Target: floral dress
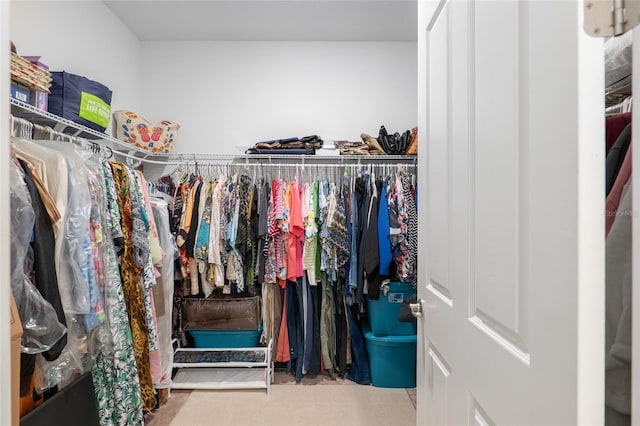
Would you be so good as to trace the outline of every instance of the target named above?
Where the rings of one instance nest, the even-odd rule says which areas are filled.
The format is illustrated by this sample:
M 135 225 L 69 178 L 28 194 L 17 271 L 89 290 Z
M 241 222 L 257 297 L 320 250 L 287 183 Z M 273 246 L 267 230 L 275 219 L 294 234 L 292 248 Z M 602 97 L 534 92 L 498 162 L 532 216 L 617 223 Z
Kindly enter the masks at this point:
M 102 225 L 103 257 L 103 271 L 105 278 L 105 311 L 108 319 L 111 345 L 104 345 L 98 354 L 92 374 L 99 410 L 100 425 L 143 425 L 143 416 L 140 385 L 134 352 L 131 332 L 116 253 L 115 241 L 121 239 L 120 216 L 111 168 L 104 161 L 99 169 L 104 181 L 104 187 L 97 185 L 99 197 L 105 200 Z

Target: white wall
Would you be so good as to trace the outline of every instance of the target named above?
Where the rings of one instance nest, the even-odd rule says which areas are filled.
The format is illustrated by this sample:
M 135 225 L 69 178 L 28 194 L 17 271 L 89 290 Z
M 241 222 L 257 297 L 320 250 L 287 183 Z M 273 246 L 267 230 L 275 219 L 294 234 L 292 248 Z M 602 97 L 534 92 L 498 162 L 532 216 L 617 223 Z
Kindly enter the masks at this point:
M 100 1 L 46 1 L 12 0 L 10 10 L 10 35 L 21 55 L 38 55 L 54 70 L 65 70 L 103 83 L 113 91 L 112 110 L 127 109 L 138 112 L 152 122 L 167 118 L 182 125 L 176 151 L 194 153 L 237 153 L 260 140 L 317 134 L 326 139 L 358 140 L 361 132 L 377 135 L 380 125 L 385 125 L 389 131 L 403 131 L 415 125 L 417 120 L 416 101 L 416 42 L 142 42 Z
M 141 105 L 141 63 L 140 59 L 141 45 L 136 36 L 100 1 L 20 1 L 12 0 L 11 5 L 10 35 L 16 46 L 20 55 L 42 55 L 41 61 L 46 64 L 54 71 L 64 71 L 81 75 L 104 84 L 113 91 L 112 110 L 123 108 L 139 109 Z
M 388 131 L 403 131 L 417 125 L 417 51 L 415 42 L 142 42 L 142 115 L 150 121 L 166 119 L 180 123 L 182 127 L 175 152 L 188 153 L 237 153 L 258 141 L 294 136 L 317 134 L 326 139 L 341 139 L 358 140 L 361 132 L 377 135 L 380 125 L 385 125 Z

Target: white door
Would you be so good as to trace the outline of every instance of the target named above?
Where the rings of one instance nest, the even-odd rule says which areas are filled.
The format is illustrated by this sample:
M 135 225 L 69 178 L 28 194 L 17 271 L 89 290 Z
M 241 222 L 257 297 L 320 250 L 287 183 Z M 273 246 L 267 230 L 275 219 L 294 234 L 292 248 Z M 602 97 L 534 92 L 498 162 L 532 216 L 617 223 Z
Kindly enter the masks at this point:
M 418 368 L 418 425 L 472 424 L 481 425 L 551 424 L 562 425 L 598 424 L 603 422 L 604 388 L 604 233 L 603 224 L 604 186 L 603 40 L 587 37 L 582 28 L 582 1 L 445 1 L 419 1 L 419 170 L 420 212 L 419 290 L 424 317 L 419 321 Z

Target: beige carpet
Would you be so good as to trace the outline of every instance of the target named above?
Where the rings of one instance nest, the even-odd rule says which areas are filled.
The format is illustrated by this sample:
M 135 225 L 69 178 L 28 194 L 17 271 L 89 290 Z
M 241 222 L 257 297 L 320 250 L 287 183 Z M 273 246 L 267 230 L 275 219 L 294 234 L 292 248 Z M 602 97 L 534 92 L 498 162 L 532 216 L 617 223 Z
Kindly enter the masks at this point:
M 217 425 L 230 426 L 250 425 L 305 426 L 412 426 L 416 424 L 415 409 L 406 389 L 389 389 L 355 385 L 327 385 L 282 384 L 272 385 L 271 396 L 267 397 L 266 392 L 261 390 L 207 391 L 192 391 L 170 424 L 177 426 Z

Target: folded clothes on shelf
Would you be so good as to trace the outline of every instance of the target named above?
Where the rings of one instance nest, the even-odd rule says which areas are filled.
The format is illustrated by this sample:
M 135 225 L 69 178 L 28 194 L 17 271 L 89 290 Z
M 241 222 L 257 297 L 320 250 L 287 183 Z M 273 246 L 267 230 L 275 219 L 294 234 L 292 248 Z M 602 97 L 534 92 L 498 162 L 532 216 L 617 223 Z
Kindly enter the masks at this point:
M 315 155 L 315 149 L 311 148 L 306 148 L 284 149 L 261 149 L 251 148 L 245 152 L 248 154 L 255 154 L 268 155 L 272 154 L 274 155 L 278 154 L 278 155 L 282 154 L 287 155 Z
M 323 144 L 322 139 L 317 134 L 300 138 L 296 137 L 275 140 L 263 141 L 257 143 L 246 151 L 247 154 L 302 154 L 311 155 L 315 154 L 315 150 L 321 148 Z
M 336 143 L 342 155 L 417 155 L 417 127 L 407 130 L 401 134 L 397 132 L 389 134 L 384 126 L 381 126 L 378 137 L 376 138 L 365 133 L 361 133 L 362 143 L 356 142 L 339 141 Z
M 340 151 L 340 155 L 381 155 L 386 154 L 381 149 L 379 150 L 370 144 L 366 142 L 354 141 L 335 141 L 336 145 Z

